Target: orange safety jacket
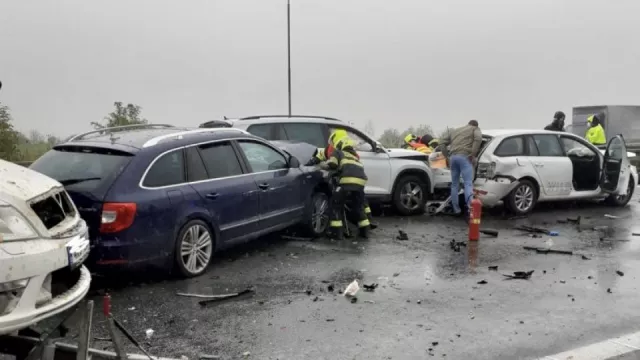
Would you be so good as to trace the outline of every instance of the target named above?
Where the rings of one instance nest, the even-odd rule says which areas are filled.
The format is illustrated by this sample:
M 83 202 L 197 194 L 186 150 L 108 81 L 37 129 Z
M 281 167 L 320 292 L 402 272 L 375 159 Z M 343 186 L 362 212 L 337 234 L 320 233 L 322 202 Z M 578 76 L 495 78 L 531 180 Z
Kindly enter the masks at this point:
M 423 144 L 419 142 L 414 142 L 410 144 L 413 149 L 422 153 L 427 154 L 431 154 L 433 150 L 427 145 Z

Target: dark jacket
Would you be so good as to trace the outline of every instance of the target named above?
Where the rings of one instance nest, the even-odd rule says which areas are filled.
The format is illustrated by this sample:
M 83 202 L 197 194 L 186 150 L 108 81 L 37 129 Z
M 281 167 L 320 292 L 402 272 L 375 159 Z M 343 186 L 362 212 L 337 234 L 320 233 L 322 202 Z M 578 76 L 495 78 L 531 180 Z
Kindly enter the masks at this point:
M 342 146 L 339 142 L 336 149 L 333 150 L 327 162 L 330 169 L 338 171 L 339 183 L 343 188 L 364 188 L 365 185 L 368 179 L 365 173 L 363 164 L 360 161 L 357 153 L 352 146 Z
M 563 126 L 563 121 L 559 119 L 554 119 L 549 125 L 545 126 L 544 130 L 555 131 L 564 131 Z

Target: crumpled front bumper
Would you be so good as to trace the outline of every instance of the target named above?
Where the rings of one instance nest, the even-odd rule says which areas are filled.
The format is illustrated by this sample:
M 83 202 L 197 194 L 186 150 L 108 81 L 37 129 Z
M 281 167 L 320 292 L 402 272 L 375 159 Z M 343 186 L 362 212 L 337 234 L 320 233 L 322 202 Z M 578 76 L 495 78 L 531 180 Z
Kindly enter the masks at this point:
M 68 309 L 75 305 L 83 299 L 89 291 L 91 280 L 91 276 L 89 271 L 85 266 L 81 266 L 79 270 L 79 278 L 75 285 L 63 293 L 53 298 L 40 306 L 36 307 L 36 302 L 43 285 L 44 281 L 48 274 L 43 274 L 29 279 L 28 284 L 16 306 L 11 312 L 5 315 L 0 315 L 0 335 L 8 334 L 28 327 L 38 322 L 55 315 Z
M 474 189 L 477 190 L 477 196 L 485 207 L 492 207 L 498 205 L 519 183 L 519 181 L 501 177 L 493 179 L 476 179 L 474 182 Z
M 0 335 L 17 331 L 61 312 L 73 306 L 83 299 L 89 290 L 91 279 L 90 273 L 82 264 L 88 256 L 89 250 L 89 242 L 86 224 L 82 222 L 73 235 L 62 239 L 37 239 L 0 243 Z M 65 268 L 77 272 L 77 280 L 73 286 L 62 293 L 52 297 L 51 290 L 52 273 Z

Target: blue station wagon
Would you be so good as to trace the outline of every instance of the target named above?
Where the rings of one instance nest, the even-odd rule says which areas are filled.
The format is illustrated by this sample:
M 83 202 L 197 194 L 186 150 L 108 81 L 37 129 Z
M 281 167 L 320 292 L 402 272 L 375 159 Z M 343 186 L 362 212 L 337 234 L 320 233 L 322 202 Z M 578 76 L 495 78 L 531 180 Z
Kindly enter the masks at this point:
M 199 275 L 206 271 L 216 250 L 296 225 L 301 226 L 313 236 L 321 236 L 326 229 L 329 188 L 325 175 L 319 169 L 304 165 L 311 157 L 315 148 L 307 144 L 275 144 L 238 129 L 192 129 L 161 125 L 133 125 L 99 130 L 75 136 L 56 146 L 32 164 L 31 168 L 55 179 L 63 184 L 89 226 L 92 248 L 89 264 L 106 266 L 127 266 L 142 264 L 173 266 L 184 276 L 190 277 Z M 299 159 L 288 151 L 287 146 L 303 156 L 309 158 Z

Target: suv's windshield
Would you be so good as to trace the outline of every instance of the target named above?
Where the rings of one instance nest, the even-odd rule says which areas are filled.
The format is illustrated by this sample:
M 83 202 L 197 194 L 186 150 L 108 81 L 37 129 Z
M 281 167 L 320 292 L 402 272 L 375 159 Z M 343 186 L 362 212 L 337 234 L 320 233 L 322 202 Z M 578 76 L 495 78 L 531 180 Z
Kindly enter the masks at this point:
M 60 182 L 64 185 L 87 183 L 104 179 L 117 172 L 130 160 L 132 155 L 108 149 L 80 147 L 59 147 L 46 153 L 32 164 L 30 168 L 54 179 Z

